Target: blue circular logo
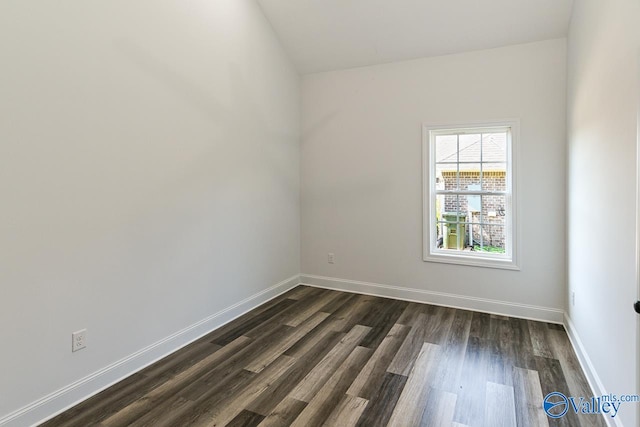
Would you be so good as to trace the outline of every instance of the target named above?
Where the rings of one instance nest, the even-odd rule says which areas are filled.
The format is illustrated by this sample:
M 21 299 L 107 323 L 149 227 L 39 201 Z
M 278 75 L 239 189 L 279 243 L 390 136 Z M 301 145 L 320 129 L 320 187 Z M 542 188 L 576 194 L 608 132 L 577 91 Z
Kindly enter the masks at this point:
M 564 416 L 567 412 L 569 408 L 569 403 L 567 397 L 563 394 L 559 392 L 553 392 L 546 395 L 543 402 L 543 406 L 544 410 L 549 417 L 554 418 L 560 418 Z

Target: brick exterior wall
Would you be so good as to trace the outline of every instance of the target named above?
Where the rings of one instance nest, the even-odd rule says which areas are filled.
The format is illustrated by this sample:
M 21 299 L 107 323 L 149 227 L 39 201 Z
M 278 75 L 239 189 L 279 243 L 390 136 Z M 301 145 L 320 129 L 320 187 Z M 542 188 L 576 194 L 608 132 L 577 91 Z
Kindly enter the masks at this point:
M 484 245 L 489 245 L 505 249 L 505 215 L 505 200 L 504 196 L 482 196 L 482 221 L 492 225 L 488 226 L 472 225 L 474 241 L 480 242 L 482 232 L 482 240 Z M 459 206 L 457 196 L 445 195 L 444 199 L 442 212 L 460 212 L 466 214 L 468 211 L 469 199 L 476 200 L 475 206 L 480 206 L 480 196 L 459 196 Z M 483 171 L 482 189 L 489 191 L 506 191 L 506 173 L 502 171 Z M 461 190 L 468 190 L 470 185 L 480 185 L 480 171 L 460 171 L 459 181 Z M 455 171 L 443 171 L 442 176 L 445 190 L 456 190 L 458 182 Z M 467 222 L 477 223 L 481 221 L 481 212 L 472 212 L 471 222 L 467 217 Z M 488 215 L 495 212 L 496 216 Z

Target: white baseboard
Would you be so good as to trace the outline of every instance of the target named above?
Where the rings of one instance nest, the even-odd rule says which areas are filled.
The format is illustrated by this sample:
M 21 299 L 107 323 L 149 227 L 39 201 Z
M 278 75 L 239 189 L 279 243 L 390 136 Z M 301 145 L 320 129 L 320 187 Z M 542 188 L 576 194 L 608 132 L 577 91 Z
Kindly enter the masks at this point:
M 563 323 L 564 311 L 558 309 L 486 299 L 438 292 L 373 283 L 303 274 L 299 277 L 302 284 L 324 288 L 390 298 L 437 305 L 515 317 L 561 324 Z
M 262 304 L 291 289 L 299 284 L 299 276 L 295 275 L 267 289 L 249 297 L 165 338 L 79 380 L 1 418 L 0 427 L 20 427 L 37 425 L 55 416 L 60 413 L 174 352 L 251 310 Z
M 593 365 L 586 351 L 570 317 L 565 312 L 564 319 L 564 325 L 573 348 L 577 356 L 578 360 L 590 386 L 594 396 L 599 396 L 608 395 L 608 394 Z M 613 418 L 605 416 L 603 418 L 609 427 L 624 427 L 619 417 Z

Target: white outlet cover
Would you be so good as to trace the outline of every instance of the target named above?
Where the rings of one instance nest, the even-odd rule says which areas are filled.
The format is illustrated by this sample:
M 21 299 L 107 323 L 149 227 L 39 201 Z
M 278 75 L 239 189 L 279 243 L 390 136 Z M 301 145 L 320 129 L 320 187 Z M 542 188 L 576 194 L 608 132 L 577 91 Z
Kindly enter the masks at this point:
M 82 349 L 86 347 L 86 335 L 87 329 L 82 329 L 84 330 L 77 331 L 73 333 L 72 334 L 72 352 L 75 352 Z

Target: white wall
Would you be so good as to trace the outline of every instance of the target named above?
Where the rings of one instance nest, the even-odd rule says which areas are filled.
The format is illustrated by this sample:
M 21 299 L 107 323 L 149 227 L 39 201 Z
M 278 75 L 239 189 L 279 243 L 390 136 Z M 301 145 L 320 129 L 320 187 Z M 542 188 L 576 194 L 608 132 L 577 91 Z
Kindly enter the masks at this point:
M 301 155 L 302 181 L 302 273 L 306 274 L 392 285 L 562 310 L 565 303 L 565 114 L 566 39 L 558 39 L 524 45 L 311 75 L 303 77 L 303 142 Z M 520 172 L 521 272 L 423 262 L 422 257 L 422 179 L 421 163 L 422 123 L 455 123 L 518 117 L 521 121 Z M 327 264 L 327 252 L 335 252 L 336 264 Z
M 635 392 L 636 364 L 636 316 L 631 306 L 636 297 L 635 251 L 636 139 L 638 76 L 637 60 L 640 48 L 638 26 L 640 15 L 637 0 L 602 1 L 598 0 L 579 0 L 575 4 L 568 45 L 568 291 L 576 293 L 575 307 L 569 304 L 568 313 L 606 392 L 619 394 Z M 638 405 L 630 404 L 621 409 L 620 419 L 628 426 L 636 425 L 634 415 Z
M 256 3 L 250 0 L 182 1 L 81 1 L 35 2 L 8 0 L 0 2 L 0 300 L 0 417 L 299 272 L 299 79 Z M 71 331 L 88 328 L 88 349 L 71 354 Z

